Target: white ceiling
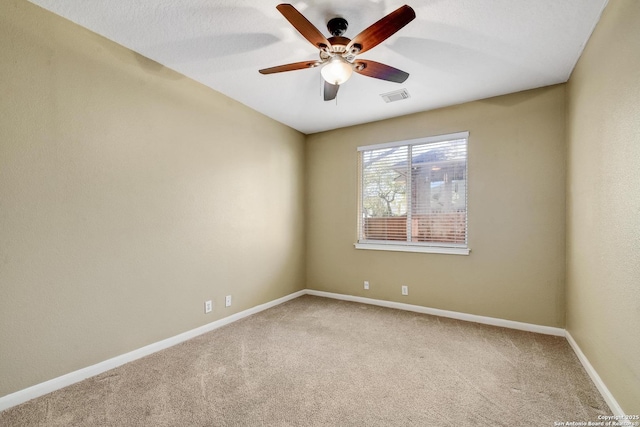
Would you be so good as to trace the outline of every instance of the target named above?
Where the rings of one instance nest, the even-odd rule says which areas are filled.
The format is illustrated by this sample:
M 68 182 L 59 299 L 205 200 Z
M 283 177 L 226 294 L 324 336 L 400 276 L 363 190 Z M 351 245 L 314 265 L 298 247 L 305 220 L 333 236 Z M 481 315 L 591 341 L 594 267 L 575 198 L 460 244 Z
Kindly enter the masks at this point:
M 362 54 L 362 58 L 381 62 L 410 73 L 409 79 L 401 84 L 371 78 L 356 74 L 343 84 L 335 101 L 323 102 L 319 67 L 264 76 L 257 72 L 261 68 L 318 58 L 318 50 L 303 38 L 275 8 L 279 1 L 252 0 L 30 0 L 49 10 L 212 88 L 272 118 L 306 134 L 408 114 L 514 92 L 566 82 L 608 0 L 407 0 L 416 13 L 416 19 L 380 45 Z M 404 3 L 400 1 L 376 0 L 306 0 L 291 3 L 327 37 L 326 21 L 335 16 L 344 17 L 350 24 L 345 36 L 351 38 Z M 403 88 L 408 90 L 411 98 L 386 104 L 379 95 Z

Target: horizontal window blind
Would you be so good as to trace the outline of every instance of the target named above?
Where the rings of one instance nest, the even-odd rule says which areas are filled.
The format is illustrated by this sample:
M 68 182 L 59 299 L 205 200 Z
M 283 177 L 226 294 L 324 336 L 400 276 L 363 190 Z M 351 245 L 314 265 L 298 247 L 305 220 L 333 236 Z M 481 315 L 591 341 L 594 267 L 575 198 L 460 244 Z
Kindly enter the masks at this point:
M 453 247 L 467 247 L 467 148 L 468 132 L 359 148 L 360 185 L 359 210 L 359 243 L 393 243 L 415 245 Z

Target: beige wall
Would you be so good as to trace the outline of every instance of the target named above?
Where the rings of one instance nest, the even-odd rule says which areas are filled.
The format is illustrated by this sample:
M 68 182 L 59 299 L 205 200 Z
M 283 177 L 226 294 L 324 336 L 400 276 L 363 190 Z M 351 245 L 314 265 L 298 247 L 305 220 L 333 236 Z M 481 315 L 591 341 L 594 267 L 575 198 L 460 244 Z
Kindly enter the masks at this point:
M 304 288 L 303 170 L 304 136 L 184 77 L 22 0 L 0 1 L 0 396 L 102 361 Z M 214 313 L 205 316 L 202 306 L 207 299 L 214 300 Z M 233 294 L 233 307 L 224 309 L 224 295 Z
M 555 86 L 457 106 L 308 136 L 307 144 L 307 288 L 408 303 L 435 308 L 558 327 L 564 327 L 565 226 L 565 86 Z M 353 245 L 356 239 L 357 179 L 357 146 L 469 130 L 469 244 L 472 251 L 469 256 L 355 250 Z M 401 296 L 400 285 L 409 285 L 409 296 Z M 371 290 L 363 291 L 363 280 L 371 281 Z
M 636 0 L 612 0 L 607 7 L 579 62 L 570 79 L 568 87 L 567 264 L 567 328 L 626 413 L 640 414 L 640 2 Z

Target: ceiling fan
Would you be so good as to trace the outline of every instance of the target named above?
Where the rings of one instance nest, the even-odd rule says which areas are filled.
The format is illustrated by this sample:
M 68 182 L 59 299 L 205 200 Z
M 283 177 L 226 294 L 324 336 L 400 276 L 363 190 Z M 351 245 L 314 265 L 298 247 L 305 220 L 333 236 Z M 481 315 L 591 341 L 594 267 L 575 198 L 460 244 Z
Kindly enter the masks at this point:
M 324 100 L 328 101 L 336 98 L 340 84 L 348 80 L 353 71 L 366 76 L 393 82 L 402 83 L 409 77 L 408 73 L 390 66 L 374 61 L 357 58 L 358 55 L 372 49 L 395 33 L 415 18 L 415 12 L 410 6 L 405 5 L 392 12 L 373 24 L 351 39 L 342 36 L 348 27 L 348 23 L 343 17 L 337 17 L 328 21 L 327 27 L 332 37 L 327 38 L 295 8 L 290 4 L 279 4 L 276 8 L 300 33 L 304 37 L 319 50 L 320 59 L 282 65 L 259 70 L 260 74 L 269 74 L 317 67 L 322 66 L 321 73 L 324 80 Z

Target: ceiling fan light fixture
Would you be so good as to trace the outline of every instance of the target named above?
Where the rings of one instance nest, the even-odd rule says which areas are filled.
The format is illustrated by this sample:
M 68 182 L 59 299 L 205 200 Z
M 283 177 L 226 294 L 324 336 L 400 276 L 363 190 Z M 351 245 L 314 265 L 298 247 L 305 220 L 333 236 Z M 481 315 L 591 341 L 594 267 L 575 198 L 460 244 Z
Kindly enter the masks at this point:
M 321 74 L 325 81 L 331 84 L 340 85 L 348 80 L 353 72 L 353 66 L 340 55 L 335 55 L 322 67 Z

